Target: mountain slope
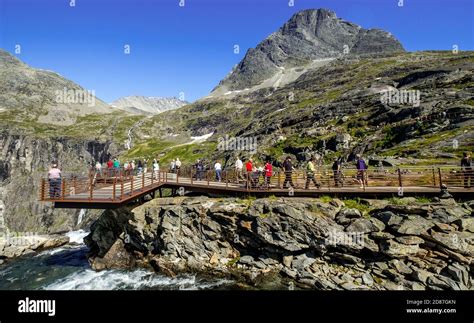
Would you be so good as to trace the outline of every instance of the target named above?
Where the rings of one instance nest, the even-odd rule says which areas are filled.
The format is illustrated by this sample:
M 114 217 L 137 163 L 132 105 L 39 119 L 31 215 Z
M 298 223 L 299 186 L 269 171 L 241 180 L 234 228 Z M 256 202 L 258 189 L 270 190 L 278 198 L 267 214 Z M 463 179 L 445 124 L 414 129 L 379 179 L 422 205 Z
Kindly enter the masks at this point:
M 156 97 L 134 96 L 129 96 L 120 98 L 111 103 L 112 107 L 120 109 L 133 114 L 140 114 L 149 115 L 156 114 L 160 113 L 164 111 L 176 109 L 188 104 L 187 102 L 178 99 L 174 97 L 164 98 L 166 97 Z
M 54 72 L 31 68 L 7 52 L 0 49 L 0 111 L 11 111 L 19 116 L 23 115 L 40 123 L 67 125 L 73 124 L 78 116 L 93 114 L 106 114 L 114 111 L 108 105 L 96 97 L 92 91 L 88 91 L 75 83 L 66 79 Z
M 300 67 L 315 60 L 340 57 L 346 54 L 353 55 L 363 55 L 367 54 L 403 52 L 403 46 L 390 34 L 384 31 L 375 29 L 367 30 L 357 25 L 338 18 L 334 12 L 324 9 L 306 10 L 297 13 L 277 31 L 273 33 L 254 48 L 250 49 L 244 58 L 233 70 L 213 91 L 212 95 L 224 94 L 228 91 L 241 90 L 255 86 L 282 70 L 294 67 Z

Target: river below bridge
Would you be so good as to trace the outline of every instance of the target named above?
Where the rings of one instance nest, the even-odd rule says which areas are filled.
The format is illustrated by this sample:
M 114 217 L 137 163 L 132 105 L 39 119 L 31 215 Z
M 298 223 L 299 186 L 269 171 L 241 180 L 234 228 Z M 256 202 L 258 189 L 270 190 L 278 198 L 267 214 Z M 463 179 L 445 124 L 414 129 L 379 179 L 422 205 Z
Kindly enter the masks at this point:
M 234 289 L 238 288 L 236 283 L 230 280 L 218 278 L 213 279 L 201 277 L 195 274 L 181 275 L 170 277 L 144 269 L 124 270 L 105 270 L 98 272 L 91 269 L 86 256 L 87 248 L 81 240 L 87 233 L 82 231 L 68 233 L 72 242 L 67 245 L 8 261 L 0 266 L 0 290 L 144 290 L 188 290 L 211 289 Z

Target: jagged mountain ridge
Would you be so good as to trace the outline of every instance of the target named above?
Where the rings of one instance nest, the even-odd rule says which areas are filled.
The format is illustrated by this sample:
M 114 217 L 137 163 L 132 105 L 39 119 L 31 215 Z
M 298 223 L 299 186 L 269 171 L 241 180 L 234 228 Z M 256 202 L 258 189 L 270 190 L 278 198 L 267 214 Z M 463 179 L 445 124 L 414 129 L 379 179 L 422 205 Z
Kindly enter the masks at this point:
M 292 16 L 279 30 L 273 33 L 254 48 L 249 49 L 244 58 L 219 84 L 211 93 L 216 94 L 224 94 L 228 91 L 243 90 L 257 85 L 270 78 L 281 70 L 304 65 L 316 60 L 339 57 L 346 54 L 351 55 L 404 52 L 404 48 L 394 36 L 387 32 L 377 29 L 365 29 L 353 23 L 338 18 L 334 12 L 326 9 L 311 9 L 301 11 Z
M 177 109 L 189 103 L 174 97 L 158 97 L 136 96 L 126 96 L 118 99 L 111 103 L 111 106 L 125 111 L 129 113 L 135 114 L 139 114 L 150 115 L 157 114 L 165 111 Z

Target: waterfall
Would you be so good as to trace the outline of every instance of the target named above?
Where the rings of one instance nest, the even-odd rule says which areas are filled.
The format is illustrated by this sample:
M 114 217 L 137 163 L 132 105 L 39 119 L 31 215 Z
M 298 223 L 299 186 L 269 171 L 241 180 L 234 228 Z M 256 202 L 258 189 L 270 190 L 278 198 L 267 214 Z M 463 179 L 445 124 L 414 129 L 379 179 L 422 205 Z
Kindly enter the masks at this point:
M 77 223 L 76 225 L 78 225 L 82 222 L 83 218 L 84 217 L 86 213 L 86 209 L 81 209 L 79 213 Z

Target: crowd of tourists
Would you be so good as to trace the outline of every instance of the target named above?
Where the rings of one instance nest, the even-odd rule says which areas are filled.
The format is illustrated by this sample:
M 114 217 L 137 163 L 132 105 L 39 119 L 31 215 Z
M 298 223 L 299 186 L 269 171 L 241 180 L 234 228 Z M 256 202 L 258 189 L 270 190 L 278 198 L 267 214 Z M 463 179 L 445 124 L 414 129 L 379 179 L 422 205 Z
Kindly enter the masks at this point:
M 294 181 L 294 174 L 296 170 L 292 157 L 288 156 L 280 163 L 275 163 L 268 159 L 264 162 L 259 162 L 251 158 L 243 160 L 238 156 L 232 167 L 227 167 L 225 180 L 228 181 L 228 174 L 233 172 L 232 181 L 254 188 L 268 188 L 272 185 L 271 178 L 277 173 L 274 169 L 276 164 L 283 175 L 283 188 L 298 188 Z M 121 176 L 126 178 L 132 176 L 139 176 L 147 173 L 150 168 L 153 178 L 159 178 L 160 166 L 158 159 L 148 160 L 149 159 L 127 160 L 122 164 L 118 158 L 113 158 L 103 164 L 99 161 L 91 165 L 91 169 L 95 177 L 100 176 L 116 177 Z M 200 158 L 192 167 L 191 176 L 197 181 L 210 180 L 209 171 L 213 172 L 216 181 L 222 182 L 224 169 L 221 161 L 217 160 L 212 163 L 207 163 Z M 321 188 L 321 160 L 313 156 L 299 169 L 305 172 L 305 189 L 310 189 L 312 185 L 317 189 Z M 62 175 L 57 162 L 54 162 L 48 172 L 49 194 L 51 198 L 59 198 L 61 194 Z M 460 164 L 461 168 L 462 182 L 465 188 L 471 188 L 474 184 L 474 172 L 471 154 L 466 152 L 463 156 Z M 355 156 L 356 179 L 361 189 L 368 185 L 368 164 L 362 156 L 359 154 Z M 345 180 L 344 171 L 344 157 L 337 157 L 332 164 L 332 171 L 334 186 L 339 187 L 343 186 Z M 183 164 L 179 158 L 171 159 L 168 172 L 179 175 Z

